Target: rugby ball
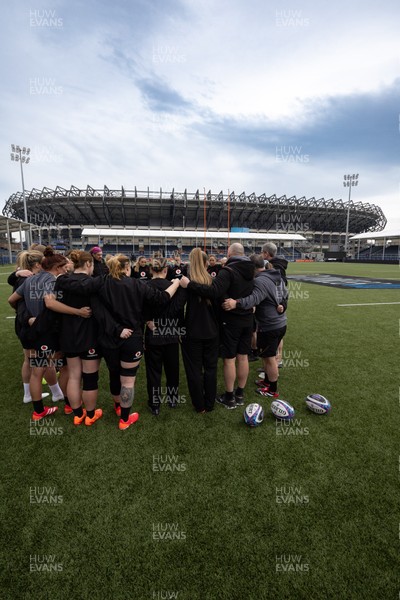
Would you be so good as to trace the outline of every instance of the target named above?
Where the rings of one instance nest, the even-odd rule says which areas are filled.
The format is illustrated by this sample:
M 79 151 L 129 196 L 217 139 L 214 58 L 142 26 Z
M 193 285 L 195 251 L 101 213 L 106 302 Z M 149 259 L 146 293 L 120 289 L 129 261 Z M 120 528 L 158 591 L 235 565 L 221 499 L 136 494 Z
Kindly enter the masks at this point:
M 308 408 L 313 412 L 317 414 L 328 414 L 331 410 L 331 405 L 328 399 L 323 396 L 319 394 L 311 394 L 306 397 L 305 401 Z
M 275 417 L 284 420 L 289 420 L 293 418 L 295 413 L 294 408 L 287 402 L 283 400 L 278 399 L 271 402 L 271 410 Z
M 264 411 L 261 405 L 254 403 L 250 403 L 246 408 L 244 412 L 244 419 L 245 423 L 251 427 L 255 427 L 261 424 L 264 418 Z

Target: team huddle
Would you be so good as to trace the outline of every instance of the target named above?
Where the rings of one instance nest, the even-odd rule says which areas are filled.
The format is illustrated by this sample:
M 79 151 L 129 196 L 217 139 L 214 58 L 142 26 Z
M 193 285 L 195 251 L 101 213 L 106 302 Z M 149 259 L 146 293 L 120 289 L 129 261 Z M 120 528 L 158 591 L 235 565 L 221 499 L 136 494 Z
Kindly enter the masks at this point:
M 172 263 L 157 255 L 149 262 L 141 256 L 132 268 L 131 258 L 121 254 L 103 259 L 101 248 L 96 246 L 89 251 L 71 250 L 65 256 L 38 245 L 19 254 L 16 271 L 7 280 L 14 290 L 8 301 L 16 311 L 15 330 L 25 353 L 21 372 L 24 389 L 24 403 L 33 403 L 33 420 L 38 421 L 55 413 L 59 407 L 43 405 L 42 382 L 44 378 L 50 388 L 53 402 L 64 401 L 64 412 L 73 416 L 74 424 L 90 426 L 102 417 L 102 409 L 97 407 L 100 362 L 104 359 L 109 373 L 109 386 L 120 430 L 125 430 L 138 420 L 139 414 L 133 411 L 136 378 L 143 356 L 145 364 L 148 408 L 157 417 L 162 407 L 176 408 L 179 403 L 180 351 L 182 355 L 191 403 L 199 415 L 212 411 L 216 402 L 230 410 L 242 405 L 249 372 L 249 359 L 262 358 L 263 364 L 256 392 L 262 396 L 279 397 L 278 386 L 279 364 L 286 327 L 286 311 L 288 295 L 286 275 L 287 261 L 276 254 L 277 247 L 270 242 L 263 245 L 262 254 L 246 257 L 242 244 L 234 243 L 229 247 L 227 258 L 219 263 L 197 247 L 190 252 L 188 266 L 177 256 Z M 218 358 L 223 359 L 224 393 L 217 394 Z M 163 369 L 167 386 L 161 386 Z

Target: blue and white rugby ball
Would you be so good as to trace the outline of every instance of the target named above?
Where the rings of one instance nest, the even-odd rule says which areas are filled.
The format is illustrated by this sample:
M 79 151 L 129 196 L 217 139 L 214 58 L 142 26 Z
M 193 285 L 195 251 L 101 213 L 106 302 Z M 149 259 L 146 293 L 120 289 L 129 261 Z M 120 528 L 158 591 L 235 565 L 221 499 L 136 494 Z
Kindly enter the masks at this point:
M 311 394 L 306 397 L 305 401 L 307 406 L 310 410 L 316 414 L 328 414 L 331 410 L 331 405 L 328 399 L 323 396 L 319 394 Z
M 271 402 L 271 410 L 275 417 L 281 419 L 285 420 L 289 420 L 293 418 L 295 413 L 294 408 L 287 402 L 283 400 L 278 399 Z
M 245 423 L 251 427 L 255 427 L 261 424 L 264 418 L 264 411 L 261 405 L 254 403 L 250 403 L 246 408 L 244 412 L 244 419 Z

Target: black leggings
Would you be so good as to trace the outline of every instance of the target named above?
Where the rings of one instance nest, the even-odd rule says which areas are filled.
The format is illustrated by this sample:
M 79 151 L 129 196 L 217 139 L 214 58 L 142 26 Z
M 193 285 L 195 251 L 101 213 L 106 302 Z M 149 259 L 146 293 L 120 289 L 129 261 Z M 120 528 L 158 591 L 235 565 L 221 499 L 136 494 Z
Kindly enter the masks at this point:
M 179 342 L 162 345 L 148 345 L 144 351 L 147 382 L 148 402 L 149 406 L 155 407 L 168 402 L 175 401 L 179 403 L 178 389 L 179 387 Z M 166 378 L 166 388 L 161 388 L 162 369 L 164 367 Z
M 202 340 L 185 338 L 182 343 L 182 351 L 189 391 L 194 408 L 199 412 L 205 410 L 213 410 L 217 387 L 217 373 L 219 342 L 217 337 L 210 339 Z

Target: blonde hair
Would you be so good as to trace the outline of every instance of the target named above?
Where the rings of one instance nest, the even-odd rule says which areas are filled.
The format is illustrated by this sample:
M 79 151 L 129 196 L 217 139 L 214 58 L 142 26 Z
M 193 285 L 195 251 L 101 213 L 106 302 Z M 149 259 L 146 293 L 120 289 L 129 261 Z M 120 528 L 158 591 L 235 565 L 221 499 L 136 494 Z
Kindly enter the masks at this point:
M 41 251 L 33 250 L 26 250 L 20 252 L 17 257 L 17 267 L 22 270 L 27 270 L 32 271 L 33 267 L 37 264 L 41 264 L 43 258 L 43 254 Z
M 211 285 L 212 279 L 206 268 L 207 263 L 208 259 L 207 254 L 199 248 L 194 248 L 190 253 L 189 257 L 190 265 L 190 277 L 191 281 L 198 283 L 207 285 Z
M 29 251 L 35 250 L 43 253 L 46 248 L 46 246 L 38 243 L 32 243 L 30 247 L 29 246 Z
M 124 272 L 127 264 L 131 265 L 130 264 L 130 259 L 126 256 L 122 254 L 119 254 L 115 256 L 110 256 L 106 258 L 106 263 L 109 269 L 109 273 L 112 278 L 120 280 L 125 274 Z
M 156 273 L 161 273 L 167 266 L 167 260 L 166 258 L 158 257 L 159 258 L 154 257 L 152 260 L 150 267 L 153 272 Z
M 134 267 L 133 268 L 135 272 L 138 272 L 139 270 L 139 262 L 141 259 L 145 259 L 146 261 L 146 266 L 147 264 L 147 259 L 146 257 L 142 255 L 143 256 L 139 256 L 135 263 Z

